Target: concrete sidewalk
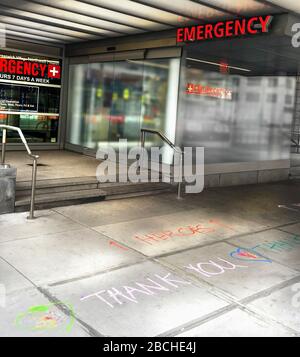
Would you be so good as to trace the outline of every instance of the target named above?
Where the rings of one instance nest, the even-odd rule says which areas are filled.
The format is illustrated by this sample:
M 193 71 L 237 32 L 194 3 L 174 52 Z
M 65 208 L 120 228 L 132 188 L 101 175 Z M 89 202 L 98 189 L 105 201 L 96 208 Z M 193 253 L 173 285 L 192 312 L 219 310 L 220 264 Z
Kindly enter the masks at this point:
M 173 194 L 117 200 L 66 207 L 37 212 L 38 219 L 27 222 L 25 213 L 0 216 L 0 336 L 250 336 L 300 336 L 300 182 L 292 181 L 271 184 L 209 189 L 198 195 L 189 195 L 179 202 Z

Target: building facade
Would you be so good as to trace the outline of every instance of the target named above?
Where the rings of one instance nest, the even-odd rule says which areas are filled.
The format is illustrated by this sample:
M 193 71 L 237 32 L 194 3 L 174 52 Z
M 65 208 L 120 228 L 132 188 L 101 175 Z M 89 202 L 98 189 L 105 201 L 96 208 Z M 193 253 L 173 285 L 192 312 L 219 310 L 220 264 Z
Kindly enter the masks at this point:
M 120 139 L 127 139 L 130 146 L 139 145 L 141 128 L 149 128 L 161 131 L 178 146 L 205 147 L 205 170 L 207 186 L 264 182 L 288 178 L 290 164 L 291 130 L 296 116 L 299 65 L 299 49 L 292 46 L 292 24 L 299 20 L 290 14 L 274 15 L 267 31 L 254 36 L 249 33 L 239 36 L 223 36 L 215 38 L 189 38 L 185 41 L 178 41 L 178 31 L 163 31 L 146 34 L 86 42 L 58 47 L 24 43 L 11 40 L 0 54 L 0 89 L 0 123 L 20 126 L 31 145 L 39 150 L 66 149 L 93 156 L 101 146 L 110 145 L 118 147 Z M 39 68 L 36 76 L 29 71 L 28 63 L 46 65 L 48 69 Z M 9 140 L 11 150 L 21 149 L 16 138 L 12 136 Z M 157 139 L 149 137 L 148 146 L 159 144 Z M 14 60 L 9 72 L 7 65 L 8 60 Z M 18 61 L 23 61 L 23 65 L 19 65 L 20 76 L 17 72 Z M 186 32 L 188 38 L 193 32 Z

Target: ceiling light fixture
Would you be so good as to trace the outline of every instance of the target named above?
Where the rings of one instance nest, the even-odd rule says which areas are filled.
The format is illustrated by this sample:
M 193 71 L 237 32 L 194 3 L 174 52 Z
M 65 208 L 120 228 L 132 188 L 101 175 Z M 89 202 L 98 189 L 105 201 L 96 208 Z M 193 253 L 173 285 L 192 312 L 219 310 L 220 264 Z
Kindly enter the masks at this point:
M 192 61 L 208 64 L 220 67 L 223 65 L 220 63 L 213 62 L 197 59 L 188 57 L 185 59 Z M 247 72 L 251 72 L 251 70 L 239 67 L 232 66 L 228 65 L 228 68 L 237 70 Z

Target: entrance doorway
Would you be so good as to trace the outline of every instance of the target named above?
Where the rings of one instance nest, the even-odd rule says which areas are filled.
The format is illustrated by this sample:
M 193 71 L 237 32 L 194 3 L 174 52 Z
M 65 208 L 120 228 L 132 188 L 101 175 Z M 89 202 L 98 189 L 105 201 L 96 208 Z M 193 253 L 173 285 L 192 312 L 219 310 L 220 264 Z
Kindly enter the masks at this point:
M 164 133 L 174 142 L 175 135 L 179 78 L 180 58 L 167 58 L 124 59 L 115 61 L 93 61 L 89 63 L 79 63 L 71 64 L 69 72 L 68 117 L 67 142 L 66 148 L 93 156 L 98 149 L 109 144 L 118 149 L 120 139 L 127 139 L 128 148 L 139 145 L 141 128 L 155 129 Z M 162 145 L 156 137 L 152 137 L 148 142 L 150 146 L 155 144 Z

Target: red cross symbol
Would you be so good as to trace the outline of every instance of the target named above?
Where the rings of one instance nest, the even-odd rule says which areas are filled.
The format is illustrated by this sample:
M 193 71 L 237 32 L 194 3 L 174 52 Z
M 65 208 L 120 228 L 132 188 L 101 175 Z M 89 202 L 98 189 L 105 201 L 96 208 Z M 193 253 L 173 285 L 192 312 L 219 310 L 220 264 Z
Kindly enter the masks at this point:
M 188 84 L 187 87 L 187 92 L 192 93 L 194 89 L 194 85 L 190 84 Z
M 49 64 L 48 67 L 48 78 L 54 78 L 59 79 L 60 77 L 60 66 L 58 65 Z

